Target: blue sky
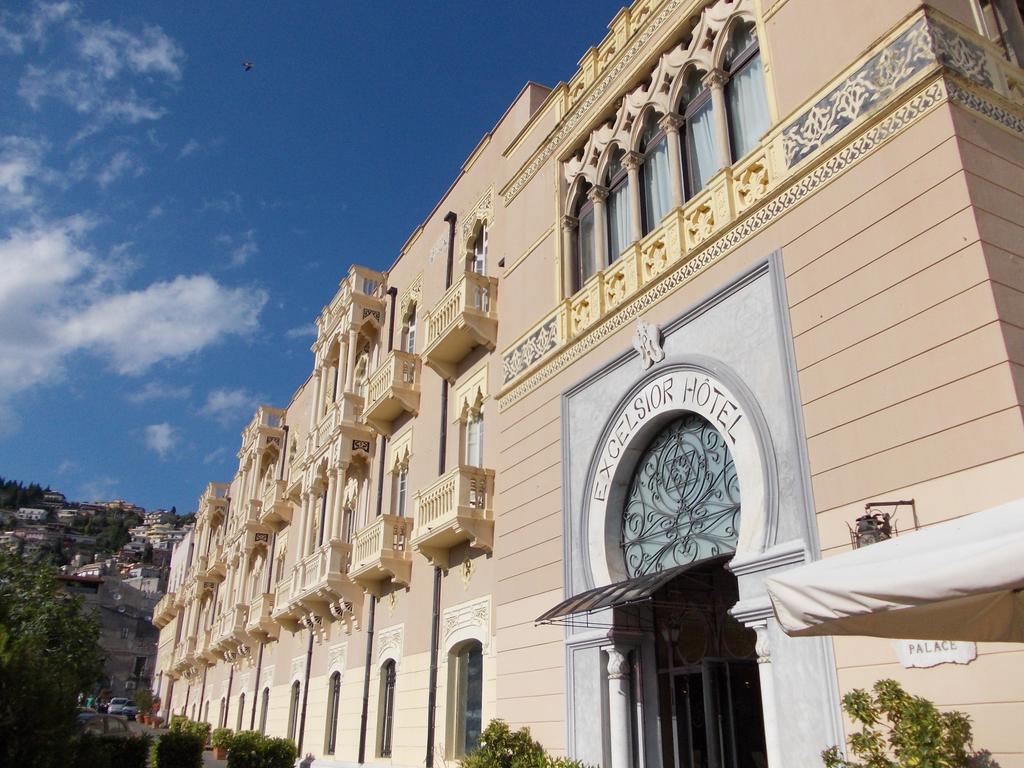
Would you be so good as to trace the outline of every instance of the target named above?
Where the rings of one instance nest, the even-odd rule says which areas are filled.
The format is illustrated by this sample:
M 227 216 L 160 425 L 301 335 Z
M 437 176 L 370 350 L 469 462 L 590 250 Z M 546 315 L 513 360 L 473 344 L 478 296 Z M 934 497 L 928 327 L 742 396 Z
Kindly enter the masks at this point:
M 461 163 L 529 79 L 551 86 L 571 76 L 582 53 L 602 38 L 620 3 L 570 0 L 553 4 L 403 3 L 5 3 L 0 11 L 0 348 L 0 475 L 51 485 L 80 500 L 120 497 L 145 506 L 191 510 L 206 481 L 231 479 L 240 433 L 258 403 L 284 405 L 311 370 L 312 323 L 351 262 L 384 268 L 448 186 Z

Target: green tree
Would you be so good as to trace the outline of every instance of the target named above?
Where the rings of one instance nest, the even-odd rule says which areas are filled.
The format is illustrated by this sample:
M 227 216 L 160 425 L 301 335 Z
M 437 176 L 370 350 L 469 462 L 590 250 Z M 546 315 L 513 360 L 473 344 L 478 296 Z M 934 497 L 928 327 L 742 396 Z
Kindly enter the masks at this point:
M 965 768 L 989 764 L 986 753 L 973 753 L 970 719 L 960 711 L 941 712 L 927 699 L 910 695 L 894 680 L 887 679 L 876 682 L 871 692 L 856 688 L 842 698 L 843 711 L 862 729 L 849 737 L 851 758 L 844 757 L 836 745 L 821 754 L 827 768 L 901 768 L 907 766 L 923 768 Z
M 30 565 L 13 556 L 0 554 L 0 764 L 28 768 L 53 768 L 66 765 L 70 742 L 75 732 L 75 718 L 78 695 L 92 686 L 102 673 L 102 660 L 98 644 L 99 628 L 95 620 L 82 612 L 79 598 L 67 594 L 58 587 L 53 569 Z

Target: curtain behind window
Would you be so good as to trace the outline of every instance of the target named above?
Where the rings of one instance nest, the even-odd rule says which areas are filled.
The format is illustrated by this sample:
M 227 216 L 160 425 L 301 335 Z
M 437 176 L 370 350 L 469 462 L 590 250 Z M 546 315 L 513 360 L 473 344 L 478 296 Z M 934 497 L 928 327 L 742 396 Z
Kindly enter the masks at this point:
M 712 103 L 709 99 L 688 119 L 686 137 L 690 166 L 691 196 L 705 187 L 709 179 L 718 169 L 716 161 L 716 147 L 713 122 Z
M 580 263 L 581 286 L 596 272 L 595 255 L 594 224 L 594 212 L 592 208 L 579 218 L 578 244 Z
M 646 153 L 644 161 L 643 176 L 644 216 L 644 233 L 650 232 L 657 226 L 671 207 L 670 177 L 667 139 L 663 137 L 655 146 Z
M 760 57 L 758 53 L 738 72 L 731 76 L 726 88 L 726 95 L 729 117 L 730 136 L 734 161 L 742 157 L 755 147 L 770 125 L 770 119 L 764 87 L 763 72 Z
M 628 182 L 621 185 L 609 195 L 607 206 L 608 228 L 608 249 L 607 258 L 609 263 L 618 259 L 622 251 L 630 242 L 630 219 L 629 186 Z

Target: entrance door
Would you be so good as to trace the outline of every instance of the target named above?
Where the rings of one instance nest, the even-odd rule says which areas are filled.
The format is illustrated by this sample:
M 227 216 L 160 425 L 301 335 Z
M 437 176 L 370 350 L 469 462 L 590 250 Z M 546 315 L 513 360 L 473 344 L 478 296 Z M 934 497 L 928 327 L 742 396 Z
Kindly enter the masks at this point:
M 766 764 L 758 672 L 755 662 L 704 659 L 699 667 L 672 673 L 673 758 L 676 768 L 765 768 Z
M 767 768 L 760 683 L 755 653 L 756 634 L 729 615 L 728 610 L 738 600 L 736 578 L 717 562 L 699 566 L 671 581 L 654 596 L 654 617 L 658 667 L 663 766 L 667 768 Z

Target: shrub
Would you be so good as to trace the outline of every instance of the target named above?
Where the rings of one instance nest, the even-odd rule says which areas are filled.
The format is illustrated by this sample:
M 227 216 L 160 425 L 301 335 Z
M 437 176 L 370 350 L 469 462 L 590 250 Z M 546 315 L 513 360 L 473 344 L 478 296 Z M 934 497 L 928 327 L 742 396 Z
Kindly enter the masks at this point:
M 139 688 L 134 695 L 134 703 L 138 709 L 139 713 L 147 715 L 151 713 L 151 709 L 154 701 L 152 691 L 147 688 Z
M 289 739 L 265 737 L 254 731 L 241 731 L 232 736 L 228 754 L 228 768 L 293 768 L 297 755 L 297 749 Z
M 218 747 L 226 749 L 230 749 L 231 743 L 233 739 L 233 734 L 231 730 L 226 728 L 217 728 L 212 731 L 210 739 L 210 743 L 212 747 Z
M 78 741 L 75 751 L 75 758 L 72 764 L 75 768 L 146 768 L 150 746 L 150 737 L 145 735 L 129 737 L 128 738 L 84 733 Z
M 176 715 L 171 718 L 170 731 L 178 733 L 185 733 L 193 735 L 201 739 L 204 746 L 209 739 L 211 726 L 208 723 L 193 721 L 182 715 Z
M 972 736 L 969 718 L 961 712 L 941 712 L 928 700 L 907 694 L 895 680 L 879 680 L 873 687 L 873 694 L 857 688 L 843 697 L 842 707 L 854 722 L 861 726 L 861 731 L 850 736 L 849 743 L 852 759 L 845 758 L 836 745 L 821 753 L 826 768 L 899 768 L 903 766 L 942 766 L 946 768 L 967 768 L 978 763 L 971 759 L 983 757 L 985 753 L 978 754 L 971 752 Z
M 470 755 L 461 760 L 461 768 L 584 768 L 582 764 L 568 758 L 556 758 L 546 754 L 542 746 L 531 737 L 528 727 L 513 731 L 504 721 L 496 719 L 491 721 L 480 737 L 478 749 Z
M 170 731 L 160 737 L 154 748 L 153 761 L 154 768 L 202 768 L 205 739 L 195 733 L 179 730 Z

